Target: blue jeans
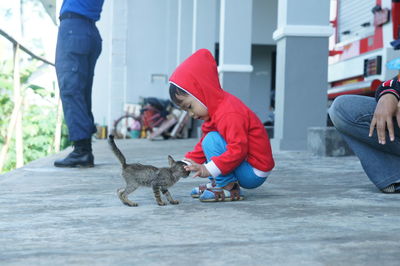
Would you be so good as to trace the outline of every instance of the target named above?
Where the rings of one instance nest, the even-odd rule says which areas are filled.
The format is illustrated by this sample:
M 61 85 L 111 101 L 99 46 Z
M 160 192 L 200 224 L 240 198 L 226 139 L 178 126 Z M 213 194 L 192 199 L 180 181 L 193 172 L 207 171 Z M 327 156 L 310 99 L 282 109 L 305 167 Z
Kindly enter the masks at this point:
M 386 140 L 386 144 L 382 145 L 378 143 L 377 135 L 375 130 L 373 136 L 369 138 L 369 128 L 376 106 L 375 98 L 355 95 L 346 95 L 336 98 L 329 110 L 330 117 L 335 127 L 341 134 L 350 147 L 358 157 L 366 174 L 373 183 L 380 189 L 384 188 L 400 180 L 400 130 L 395 121 L 395 141 L 391 142 L 387 132 Z
M 251 189 L 256 188 L 262 185 L 265 181 L 267 177 L 260 177 L 255 174 L 251 165 L 247 161 L 243 161 L 236 169 L 226 175 L 221 175 L 216 177 L 215 180 L 217 187 L 223 187 L 232 182 L 238 182 L 240 186 L 247 189 Z M 209 132 L 205 137 L 202 142 L 202 147 L 208 162 L 210 161 L 212 157 L 220 155 L 226 151 L 226 146 L 227 144 L 223 137 L 217 132 Z M 208 178 L 213 179 L 213 176 Z
M 63 19 L 60 24 L 57 41 L 55 66 L 56 70 L 65 119 L 69 132 L 69 136 L 70 140 L 75 141 L 83 139 L 90 139 L 92 134 L 96 132 L 92 110 L 92 88 L 95 64 L 101 52 L 102 41 L 98 30 L 94 22 L 88 20 L 77 18 L 71 18 L 67 19 Z

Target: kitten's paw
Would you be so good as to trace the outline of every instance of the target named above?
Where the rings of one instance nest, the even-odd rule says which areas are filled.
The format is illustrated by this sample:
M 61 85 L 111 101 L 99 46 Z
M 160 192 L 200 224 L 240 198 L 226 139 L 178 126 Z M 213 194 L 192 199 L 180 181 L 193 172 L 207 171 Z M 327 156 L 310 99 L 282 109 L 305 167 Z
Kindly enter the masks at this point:
M 180 203 L 179 202 L 178 200 L 177 200 L 171 200 L 170 203 L 175 205 Z
M 136 207 L 139 205 L 137 203 L 129 201 L 130 202 L 123 202 L 124 204 L 130 207 Z

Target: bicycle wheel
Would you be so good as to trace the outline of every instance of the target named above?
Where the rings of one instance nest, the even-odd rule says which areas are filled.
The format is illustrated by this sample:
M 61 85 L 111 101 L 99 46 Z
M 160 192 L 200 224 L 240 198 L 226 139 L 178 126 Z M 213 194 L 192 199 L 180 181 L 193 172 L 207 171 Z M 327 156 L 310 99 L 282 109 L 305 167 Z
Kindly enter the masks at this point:
M 132 129 L 141 131 L 140 130 L 142 126 L 141 123 L 140 118 L 137 117 L 133 115 L 123 115 L 114 122 L 114 124 L 113 133 L 116 138 L 130 138 L 132 137 L 131 133 Z M 140 128 L 138 128 L 138 125 L 140 125 Z

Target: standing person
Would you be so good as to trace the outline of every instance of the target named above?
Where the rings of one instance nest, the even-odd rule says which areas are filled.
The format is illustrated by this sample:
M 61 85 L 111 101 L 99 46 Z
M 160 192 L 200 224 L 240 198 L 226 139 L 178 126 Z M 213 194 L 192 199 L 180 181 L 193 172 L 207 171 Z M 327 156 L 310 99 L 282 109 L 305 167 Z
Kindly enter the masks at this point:
M 250 189 L 262 186 L 274 166 L 274 162 L 268 136 L 266 130 L 257 116 L 243 103 L 236 97 L 222 89 L 219 81 L 216 63 L 211 53 L 205 49 L 200 49 L 183 62 L 175 71 L 170 78 L 170 86 L 169 91 L 172 101 L 188 112 L 192 118 L 204 120 L 202 127 L 202 137 L 194 149 L 185 155 L 185 160 L 191 164 L 185 170 L 194 171 L 196 176 L 209 178 L 210 182 L 193 189 L 191 193 L 192 197 L 199 197 L 200 201 L 226 201 L 243 199 L 239 187 Z
M 377 89 L 375 99 L 371 97 L 355 95 L 346 95 L 338 97 L 333 103 L 329 110 L 330 117 L 334 125 L 354 152 L 358 157 L 366 174 L 375 185 L 379 189 L 384 193 L 400 193 L 400 132 L 399 128 L 400 122 L 400 83 L 397 76 L 391 80 L 385 82 Z
M 69 133 L 69 138 L 74 144 L 74 149 L 66 158 L 53 162 L 56 167 L 94 167 L 94 157 L 92 153 L 91 138 L 92 134 L 96 132 L 93 115 L 91 110 L 92 106 L 91 97 L 94 72 L 96 62 L 101 52 L 102 40 L 95 24 L 95 22 L 99 20 L 104 0 L 64 0 L 60 12 L 60 23 L 57 41 L 55 65 L 65 119 Z

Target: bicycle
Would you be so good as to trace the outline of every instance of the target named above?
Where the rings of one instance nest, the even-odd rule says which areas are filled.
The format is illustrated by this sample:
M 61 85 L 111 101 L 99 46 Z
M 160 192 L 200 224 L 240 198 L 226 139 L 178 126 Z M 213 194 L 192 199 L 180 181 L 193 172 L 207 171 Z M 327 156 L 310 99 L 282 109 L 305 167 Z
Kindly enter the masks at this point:
M 185 125 L 189 118 L 186 112 L 180 110 L 174 107 L 169 100 L 163 100 L 153 97 L 143 98 L 143 106 L 140 111 L 140 115 L 138 116 L 128 113 L 115 120 L 113 127 L 113 133 L 116 138 L 148 138 L 152 140 L 159 136 L 163 136 L 163 139 L 184 137 L 181 134 Z

